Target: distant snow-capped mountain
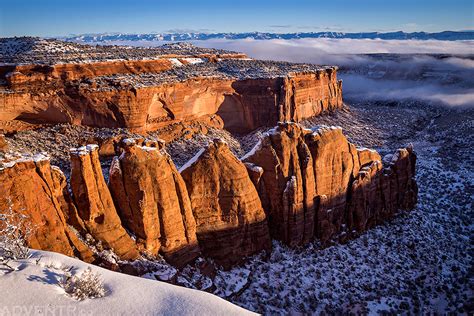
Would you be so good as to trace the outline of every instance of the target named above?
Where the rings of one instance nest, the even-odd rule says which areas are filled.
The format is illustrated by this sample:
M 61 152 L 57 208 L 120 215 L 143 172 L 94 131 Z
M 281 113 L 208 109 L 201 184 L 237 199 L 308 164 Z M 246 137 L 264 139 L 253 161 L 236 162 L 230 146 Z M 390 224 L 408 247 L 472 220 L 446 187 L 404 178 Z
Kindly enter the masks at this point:
M 179 41 L 198 40 L 221 39 L 254 39 L 258 40 L 277 39 L 327 38 L 341 39 L 343 38 L 352 39 L 372 39 L 395 40 L 406 40 L 410 39 L 421 40 L 447 40 L 451 41 L 460 40 L 474 40 L 474 31 L 470 30 L 468 31 L 447 31 L 434 33 L 420 32 L 407 33 L 403 31 L 382 33 L 378 32 L 347 33 L 337 32 L 314 32 L 292 33 L 278 33 L 258 32 L 236 33 L 161 33 L 139 34 L 122 34 L 118 33 L 102 34 L 88 34 L 66 37 L 65 40 L 79 42 L 91 43 L 96 42 L 129 41 Z

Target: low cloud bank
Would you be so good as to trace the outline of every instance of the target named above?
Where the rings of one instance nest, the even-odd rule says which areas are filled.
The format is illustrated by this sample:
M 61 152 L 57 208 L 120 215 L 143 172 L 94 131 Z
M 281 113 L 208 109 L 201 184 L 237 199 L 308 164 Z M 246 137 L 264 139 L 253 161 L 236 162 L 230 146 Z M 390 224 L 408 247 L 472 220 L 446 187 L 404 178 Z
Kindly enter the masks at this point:
M 452 42 L 432 40 L 425 41 L 411 40 L 395 40 L 313 39 L 291 40 L 221 40 L 199 41 L 194 43 L 199 46 L 220 48 L 244 52 L 254 58 L 337 65 L 341 68 L 340 75 L 344 82 L 344 93 L 347 97 L 363 99 L 382 100 L 397 100 L 416 99 L 453 106 L 474 106 L 474 53 L 473 49 L 474 41 L 456 41 Z M 380 53 L 403 54 L 395 56 L 363 55 Z M 445 56 L 433 56 L 428 54 L 442 54 Z
M 369 39 L 307 39 L 285 40 L 262 40 L 245 39 L 241 40 L 217 40 L 195 41 L 194 44 L 198 46 L 219 48 L 242 51 L 255 58 L 278 58 L 282 60 L 290 60 L 298 62 L 306 62 L 317 61 L 322 55 L 333 54 L 340 54 L 344 55 L 353 54 L 366 54 L 383 53 L 406 54 L 474 54 L 473 49 L 474 41 L 449 41 L 427 40 L 391 40 Z
M 412 80 L 388 80 L 372 79 L 361 75 L 343 74 L 343 88 L 344 94 L 352 98 L 371 100 L 400 101 L 412 99 L 428 101 L 432 103 L 441 104 L 452 106 L 474 107 L 474 88 L 464 87 L 457 85 L 443 85 L 435 81 L 423 82 Z
M 392 100 L 417 99 L 454 106 L 474 106 L 474 41 L 402 40 L 340 39 L 256 40 L 252 39 L 232 40 L 215 39 L 217 40 L 194 41 L 193 44 L 202 47 L 211 47 L 243 52 L 254 58 L 261 59 L 311 63 L 329 65 L 336 65 L 340 67 L 340 76 L 344 81 L 344 95 L 349 98 L 353 97 L 369 99 Z M 136 45 L 141 46 L 160 45 L 164 42 L 123 42 L 114 44 Z M 363 55 L 380 53 L 401 54 L 397 55 Z M 433 56 L 428 54 L 443 54 L 443 56 Z

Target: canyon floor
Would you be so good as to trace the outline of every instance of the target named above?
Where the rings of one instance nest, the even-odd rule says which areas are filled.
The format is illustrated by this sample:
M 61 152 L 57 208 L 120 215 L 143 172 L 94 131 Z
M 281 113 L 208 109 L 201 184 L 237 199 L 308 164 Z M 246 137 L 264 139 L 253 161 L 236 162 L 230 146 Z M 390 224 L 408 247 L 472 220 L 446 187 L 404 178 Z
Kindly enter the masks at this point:
M 275 242 L 273 252 L 268 259 L 255 258 L 246 266 L 251 275 L 248 287 L 242 294 L 232 297 L 231 301 L 246 308 L 266 314 L 281 313 L 290 310 L 302 312 L 369 312 L 446 313 L 468 313 L 473 311 L 473 289 L 472 240 L 473 218 L 472 206 L 474 190 L 473 183 L 472 156 L 474 111 L 436 106 L 418 102 L 388 103 L 356 101 L 352 100 L 349 110 L 307 121 L 307 127 L 318 124 L 339 125 L 351 141 L 359 145 L 377 149 L 383 155 L 400 146 L 412 143 L 418 155 L 417 166 L 417 180 L 420 187 L 417 209 L 400 215 L 393 221 L 368 232 L 348 243 L 320 250 L 317 244 L 298 250 L 291 250 Z
M 474 177 L 472 156 L 474 109 L 452 108 L 417 101 L 383 102 L 353 100 L 347 99 L 347 109 L 302 122 L 307 128 L 319 125 L 340 125 L 351 142 L 360 146 L 377 149 L 382 155 L 392 153 L 395 149 L 412 143 L 418 155 L 417 166 L 417 179 L 419 186 L 419 201 L 416 209 L 399 215 L 391 222 L 376 228 L 345 244 L 337 244 L 322 250 L 317 243 L 300 249 L 290 249 L 276 242 L 271 254 L 261 254 L 249 259 L 247 264 L 228 271 L 219 271 L 213 281 L 190 265 L 180 272 L 180 284 L 210 291 L 244 308 L 264 314 L 285 314 L 289 312 L 359 312 L 366 313 L 386 311 L 391 312 L 423 313 L 438 312 L 469 313 L 474 310 L 472 253 Z M 127 132 L 122 130 L 95 129 L 63 125 L 22 132 L 7 137 L 10 149 L 35 152 L 47 151 L 52 157 L 52 162 L 67 170 L 68 148 L 74 146 L 77 139 L 86 135 L 110 135 Z M 267 129 L 262 128 L 247 135 L 233 135 L 225 131 L 210 129 L 208 135 L 196 135 L 190 139 L 181 139 L 168 144 L 167 149 L 178 167 L 184 164 L 208 141 L 214 138 L 224 138 L 239 157 L 248 152 Z M 111 160 L 104 159 L 103 166 L 105 172 Z

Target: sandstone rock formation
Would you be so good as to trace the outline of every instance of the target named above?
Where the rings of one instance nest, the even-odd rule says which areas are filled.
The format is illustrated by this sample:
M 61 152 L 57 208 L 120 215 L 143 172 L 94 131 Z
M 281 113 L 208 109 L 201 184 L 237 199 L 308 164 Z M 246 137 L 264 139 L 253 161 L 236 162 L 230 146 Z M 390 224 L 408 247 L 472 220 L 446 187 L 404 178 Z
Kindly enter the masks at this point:
M 138 258 L 138 253 L 137 248 L 134 242 L 124 229 L 116 210 L 110 193 L 103 176 L 98 155 L 98 145 L 89 145 L 87 146 L 71 149 L 71 188 L 74 200 L 81 221 L 83 221 L 85 229 L 97 240 L 102 242 L 105 247 L 113 250 L 120 258 L 128 260 Z
M 342 106 L 341 84 L 336 80 L 335 71 L 320 71 L 310 74 L 297 74 L 286 77 L 267 79 L 248 79 L 244 80 L 205 78 L 191 78 L 183 82 L 142 85 L 138 87 L 131 85 L 101 89 L 89 85 L 46 84 L 36 88 L 23 88 L 5 94 L 0 92 L 0 98 L 5 105 L 0 118 L 0 128 L 12 120 L 17 120 L 37 123 L 68 123 L 100 127 L 126 127 L 139 131 L 155 130 L 177 122 L 198 120 L 205 116 L 217 114 L 222 117 L 226 129 L 239 132 L 246 132 L 262 126 L 274 125 L 277 121 L 290 120 L 297 121 Z
M 61 56 L 49 51 L 33 56 L 16 54 L 0 57 L 10 62 L 0 66 L 0 101 L 2 105 L 0 116 L 0 130 L 11 131 L 16 129 L 29 128 L 31 124 L 67 123 L 99 127 L 127 127 L 140 132 L 154 130 L 178 123 L 198 121 L 217 114 L 222 119 L 224 128 L 232 131 L 245 132 L 263 126 L 273 125 L 280 121 L 290 120 L 298 121 L 325 111 L 342 107 L 342 82 L 337 80 L 336 67 L 251 60 L 242 54 L 232 53 L 207 54 L 198 48 L 176 49 L 171 56 L 168 49 L 157 50 L 164 55 L 150 55 L 151 51 L 101 46 L 102 53 L 92 51 L 86 46 L 73 47 L 74 54 Z M 122 60 L 128 54 L 134 55 L 132 60 Z M 43 60 L 46 53 L 50 60 Z M 74 45 L 69 42 L 62 45 Z M 39 60 L 33 63 L 34 57 Z
M 265 214 L 256 190 L 249 177 L 245 165 L 234 156 L 226 143 L 216 140 L 201 151 L 180 170 L 188 190 L 197 227 L 197 237 L 203 254 L 212 257 L 220 264 L 227 267 L 242 260 L 246 256 L 271 247 L 270 237 Z
M 315 198 L 314 173 L 312 159 L 309 149 L 304 140 L 305 134 L 309 132 L 296 124 L 287 123 L 278 125 L 274 130 L 270 131 L 252 151 L 242 158 L 244 162 L 253 164 L 264 169 L 260 180 L 256 180 L 263 206 L 268 215 L 270 228 L 272 236 L 292 246 L 308 243 L 313 238 L 314 232 Z
M 23 158 L 4 163 L 0 171 L 0 209 L 1 213 L 10 211 L 26 216 L 26 221 L 33 231 L 28 240 L 28 246 L 33 248 L 58 252 L 70 256 L 77 256 L 88 263 L 94 261 L 94 255 L 67 224 L 65 214 L 69 212 L 66 205 L 61 202 L 68 199 L 68 192 L 63 187 L 64 176 L 60 170 L 50 166 L 49 158 L 40 155 L 30 158 Z
M 127 139 L 123 141 L 124 147 L 124 152 L 119 158 L 115 157 L 110 169 L 109 186 L 117 209 L 125 227 L 135 235 L 138 243 L 142 245 L 145 251 L 154 255 L 162 253 L 168 262 L 180 267 L 196 258 L 199 252 L 196 235 L 196 225 L 192 211 L 185 183 L 168 155 L 159 149 L 162 144 L 154 143 L 147 143 L 146 146 L 136 145 L 135 140 Z
M 384 167 L 378 153 L 368 149 L 358 149 L 347 141 L 340 128 L 334 127 L 325 127 L 314 130 L 307 130 L 294 123 L 279 123 L 278 127 L 267 133 L 252 151 L 242 158 L 248 165 L 249 173 L 259 191 L 263 206 L 269 218 L 270 229 L 272 236 L 292 246 L 305 244 L 314 237 L 325 243 L 334 238 L 347 238 L 354 234 L 365 230 L 391 217 L 395 212 L 412 208 L 416 205 L 417 187 L 414 179 L 416 155 L 411 148 L 398 150 L 391 160 L 388 166 Z M 263 174 L 258 172 L 258 167 L 263 168 Z

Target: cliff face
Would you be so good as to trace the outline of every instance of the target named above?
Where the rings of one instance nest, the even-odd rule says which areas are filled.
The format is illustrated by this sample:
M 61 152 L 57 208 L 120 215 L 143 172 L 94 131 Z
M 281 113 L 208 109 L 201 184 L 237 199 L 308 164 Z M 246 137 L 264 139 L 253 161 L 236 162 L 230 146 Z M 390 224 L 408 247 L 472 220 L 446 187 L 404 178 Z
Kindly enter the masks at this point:
M 114 205 L 112 198 L 103 176 L 98 155 L 98 146 L 94 145 L 87 146 L 71 150 L 71 187 L 77 207 L 80 220 L 84 223 L 85 230 L 93 236 L 97 240 L 102 242 L 106 248 L 113 249 L 120 258 L 128 260 L 138 258 L 138 252 L 135 244 L 123 227 Z
M 141 75 L 142 68 L 155 74 L 169 66 L 163 61 L 148 62 L 143 61 L 143 65 L 135 61 L 133 65 L 111 65 L 109 70 L 106 66 L 80 65 L 73 66 L 81 69 L 77 71 L 68 71 L 66 66 L 42 66 L 45 70 L 29 69 L 30 75 L 10 73 L 10 82 L 15 83 L 5 91 L 0 90 L 0 129 L 9 130 L 12 121 L 22 121 L 36 124 L 45 123 L 68 123 L 99 127 L 126 127 L 139 131 L 155 130 L 177 122 L 198 120 L 204 117 L 216 114 L 222 118 L 225 128 L 231 131 L 244 132 L 263 126 L 270 126 L 279 121 L 289 120 L 298 121 L 342 106 L 342 88 L 334 69 L 321 70 L 313 73 L 297 73 L 283 77 L 246 79 L 195 77 L 176 82 L 144 85 L 128 84 L 124 81 L 98 87 L 96 82 L 86 77 L 129 70 L 128 75 L 137 73 Z
M 48 159 L 22 159 L 12 162 L 0 161 L 0 209 L 27 215 L 36 230 L 29 240 L 30 247 L 61 252 L 68 255 L 76 255 L 86 260 L 94 260 L 92 253 L 76 234 L 89 235 L 106 249 L 112 249 L 122 259 L 136 259 L 140 253 L 161 254 L 170 262 L 180 267 L 194 260 L 201 252 L 227 268 L 251 255 L 271 248 L 271 236 L 291 246 L 301 246 L 317 238 L 324 245 L 333 240 L 345 240 L 389 219 L 400 210 L 412 209 L 416 205 L 418 192 L 415 176 L 416 155 L 411 147 L 400 149 L 394 154 L 381 158 L 377 152 L 367 149 L 359 149 L 347 141 L 339 127 L 325 127 L 312 130 L 302 128 L 298 123 L 279 123 L 277 127 L 268 132 L 254 149 L 240 160 L 235 157 L 226 143 L 216 140 L 203 149 L 178 172 L 163 148 L 163 143 L 140 139 L 123 141 L 121 157 L 115 157 L 110 172 L 110 184 L 106 185 L 99 162 L 97 144 L 71 149 L 71 196 L 64 176 L 58 168 L 50 167 Z
M 126 139 L 124 143 L 124 152 L 119 158 L 115 158 L 110 169 L 110 175 L 109 186 L 119 214 L 125 227 L 135 235 L 139 244 L 149 253 L 156 255 L 160 252 L 167 261 L 177 266 L 182 266 L 196 258 L 199 253 L 199 248 L 196 236 L 196 225 L 185 183 L 168 155 L 160 150 L 158 144 L 149 144 L 145 146 L 135 145 L 134 140 Z
M 200 152 L 196 157 L 183 167 L 181 173 L 188 189 L 194 216 L 196 220 L 198 241 L 204 254 L 213 258 L 220 264 L 228 268 L 246 257 L 262 250 L 272 248 L 266 218 L 257 192 L 250 179 L 244 164 L 233 155 L 227 144 L 220 141 L 215 141 L 205 149 Z
M 268 133 L 254 149 L 242 159 L 253 167 L 262 167 L 263 173 L 259 179 L 254 172 L 250 172 L 258 189 L 265 210 L 268 215 L 272 236 L 292 246 L 305 244 L 314 237 L 325 243 L 332 239 L 341 237 L 348 238 L 355 233 L 363 231 L 393 216 L 396 211 L 413 208 L 416 204 L 417 188 L 414 178 L 416 156 L 411 148 L 401 149 L 394 155 L 388 166 L 383 166 L 380 156 L 374 151 L 363 149 L 358 149 L 347 141 L 340 128 L 322 128 L 315 131 L 304 129 L 295 123 L 280 123 L 277 128 Z
M 33 159 L 12 161 L 6 164 L 5 168 L 0 169 L 0 209 L 2 213 L 8 213 L 10 209 L 14 216 L 26 216 L 25 221 L 31 228 L 32 232 L 28 240 L 29 247 L 57 252 L 71 256 L 75 255 L 85 261 L 90 262 L 94 260 L 92 252 L 87 247 L 67 225 L 67 218 L 70 213 L 67 204 L 61 203 L 69 199 L 67 190 L 63 190 L 64 176 L 60 170 L 50 166 L 49 160 L 44 157 L 38 156 Z
M 294 124 L 286 124 L 278 127 L 270 133 L 248 154 L 243 159 L 251 171 L 259 167 L 263 169 L 262 178 L 254 180 L 259 192 L 263 206 L 269 218 L 270 229 L 273 236 L 292 246 L 296 246 L 309 242 L 314 234 L 314 216 L 315 212 L 314 197 L 314 176 L 312 158 L 304 141 L 305 130 Z

